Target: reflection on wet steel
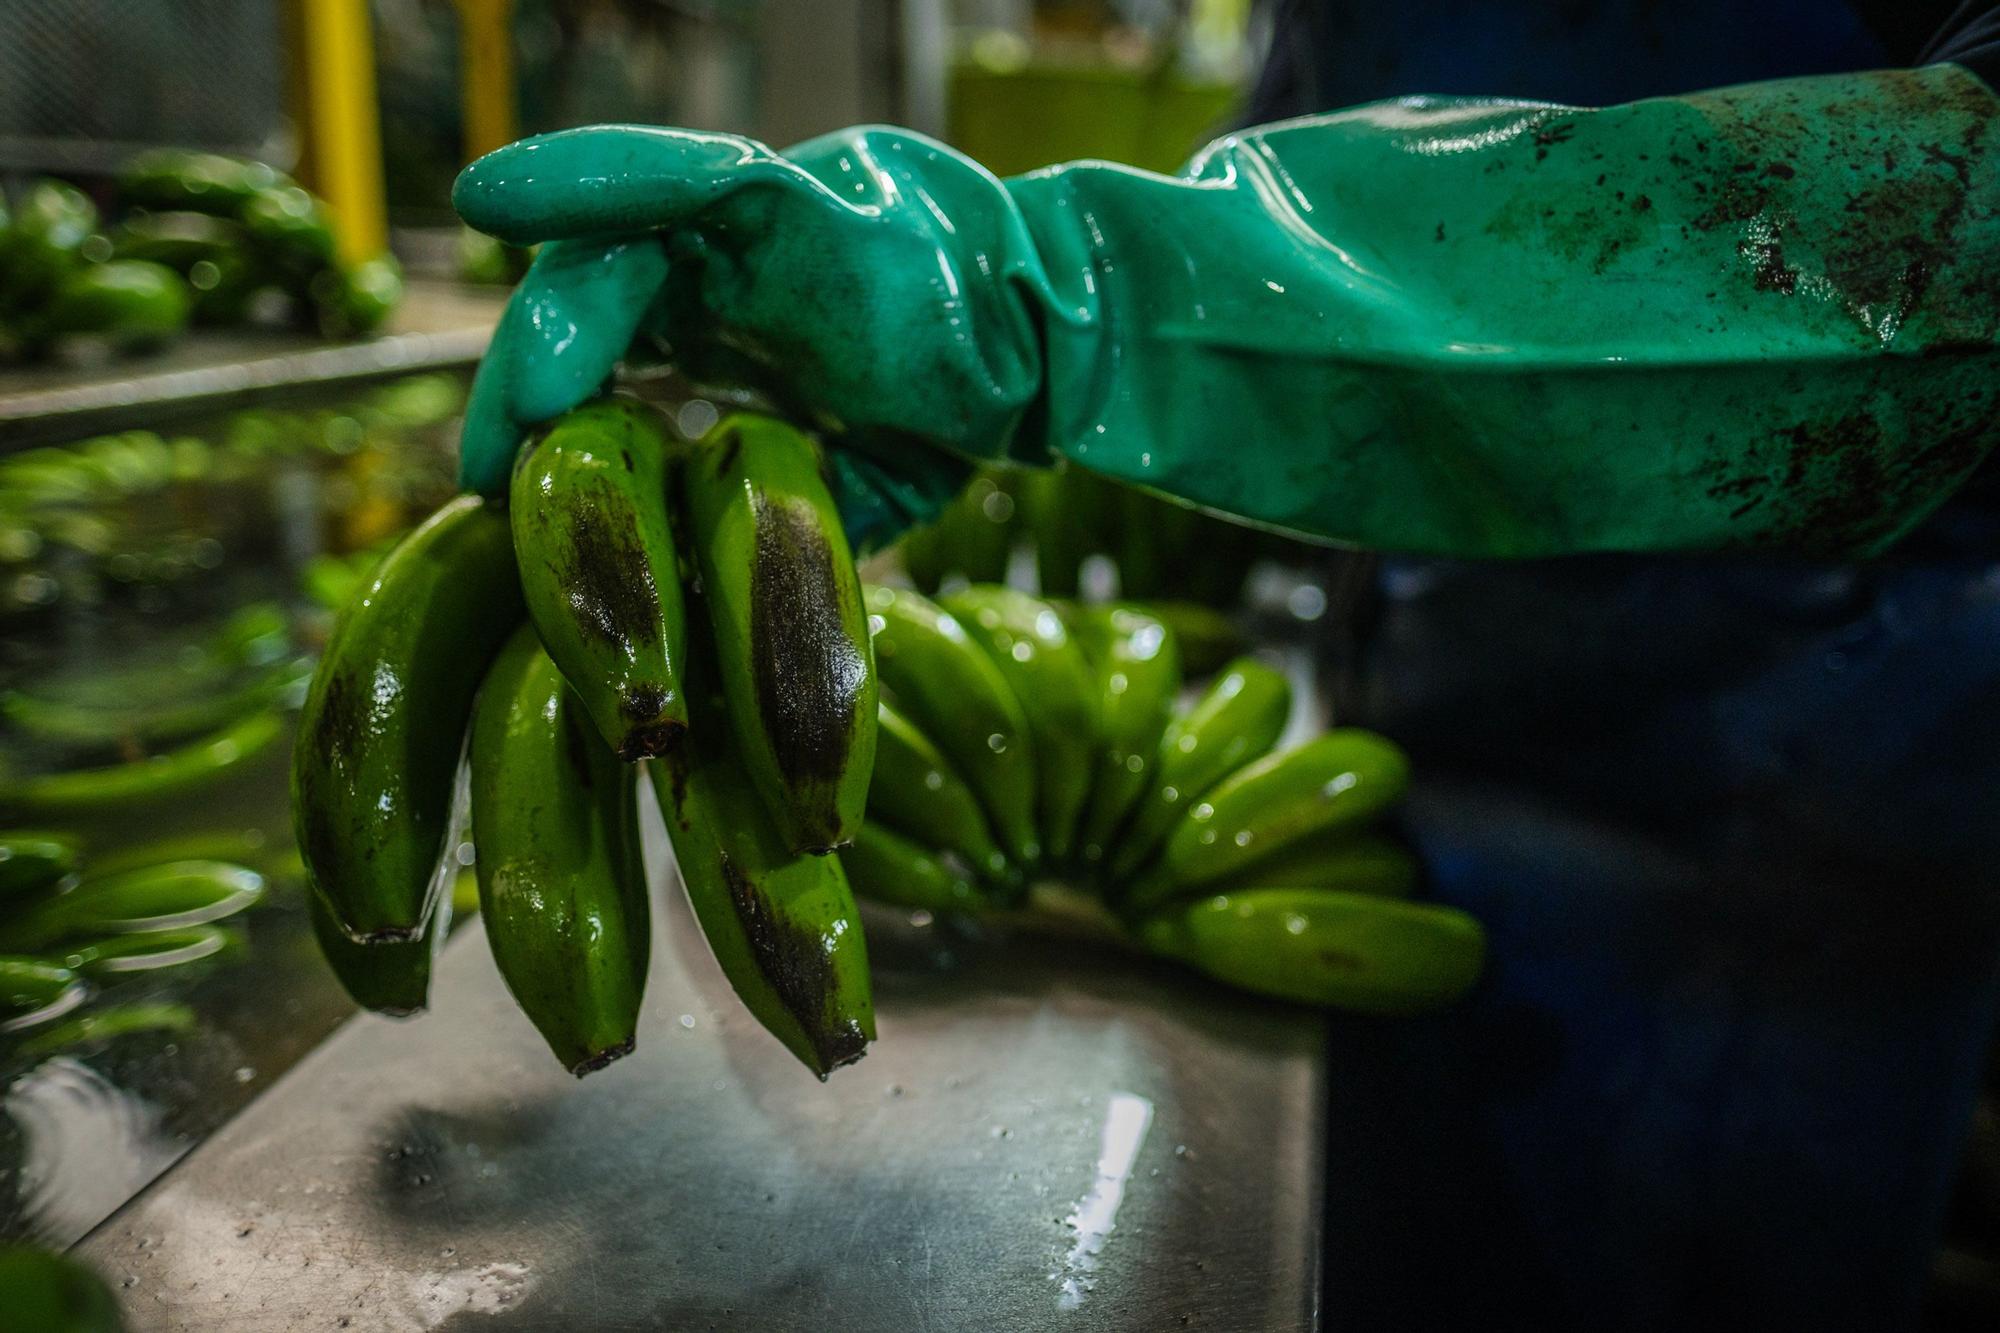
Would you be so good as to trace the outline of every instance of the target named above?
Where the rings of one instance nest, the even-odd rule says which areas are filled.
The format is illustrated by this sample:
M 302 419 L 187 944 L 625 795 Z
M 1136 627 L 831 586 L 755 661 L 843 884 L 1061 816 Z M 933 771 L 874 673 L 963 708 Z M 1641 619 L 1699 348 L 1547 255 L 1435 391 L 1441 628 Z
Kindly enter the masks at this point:
M 45 1061 L 9 1086 L 0 1108 L 13 1122 L 21 1140 L 20 1227 L 26 1234 L 57 1243 L 77 1235 L 125 1201 L 182 1150 L 161 1128 L 159 1111 L 141 1098 L 119 1087 L 77 1060 L 59 1056 Z
M 401 1023 L 366 1017 L 352 1021 L 79 1248 L 123 1290 L 132 1329 L 223 1333 L 339 1327 L 670 1328 L 865 1330 L 928 1328 L 1288 1330 L 1316 1327 L 1324 1029 L 1318 1018 L 1192 981 L 1166 968 L 1062 939 L 1018 940 L 871 914 L 868 925 L 881 1037 L 863 1061 L 821 1085 L 751 1020 L 717 968 L 675 885 L 663 884 L 638 1052 L 581 1082 L 560 1068 L 506 992 L 475 923 L 444 947 L 427 1016 Z
M 1122 1092 L 1112 1094 L 1103 1129 L 1094 1182 L 1067 1221 L 1077 1237 L 1064 1258 L 1062 1270 L 1056 1276 L 1059 1281 L 1058 1307 L 1066 1311 L 1079 1308 L 1086 1293 L 1094 1288 L 1098 1257 L 1114 1227 L 1126 1185 L 1152 1120 L 1153 1108 L 1148 1099 Z

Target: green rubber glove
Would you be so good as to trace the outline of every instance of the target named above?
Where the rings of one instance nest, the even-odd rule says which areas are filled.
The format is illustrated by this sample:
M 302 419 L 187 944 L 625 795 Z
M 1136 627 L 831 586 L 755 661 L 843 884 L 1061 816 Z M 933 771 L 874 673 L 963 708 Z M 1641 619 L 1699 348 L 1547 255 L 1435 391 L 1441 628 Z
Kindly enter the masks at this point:
M 462 465 L 467 486 L 496 489 L 523 429 L 597 389 L 633 335 L 657 337 L 695 378 L 757 387 L 836 441 L 841 501 L 860 540 L 879 540 L 933 509 L 966 458 L 1075 463 L 1200 505 L 1296 531 L 1387 549 L 1473 555 L 1775 546 L 1826 553 L 1871 552 L 1903 533 L 1959 485 L 1992 445 L 2000 218 L 1993 93 L 1962 68 L 1798 79 L 1595 110 L 1506 102 L 1406 98 L 1247 132 L 1215 143 L 1176 178 L 1083 162 L 1000 183 L 948 149 L 897 130 L 852 130 L 779 154 L 736 137 L 618 127 L 568 132 L 504 148 L 466 169 L 454 198 L 469 223 L 515 244 L 556 239 L 521 289 L 476 387 Z

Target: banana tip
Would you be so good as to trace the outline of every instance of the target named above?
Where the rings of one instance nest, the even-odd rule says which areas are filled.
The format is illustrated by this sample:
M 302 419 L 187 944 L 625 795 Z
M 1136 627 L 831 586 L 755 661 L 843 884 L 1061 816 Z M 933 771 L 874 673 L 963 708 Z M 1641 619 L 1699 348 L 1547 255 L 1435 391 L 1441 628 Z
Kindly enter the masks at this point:
M 591 1055 L 571 1066 L 571 1072 L 580 1079 L 603 1068 L 634 1051 L 636 1043 L 635 1039 L 628 1039 Z
M 620 759 L 626 762 L 636 762 L 642 759 L 663 757 L 674 752 L 685 738 L 687 727 L 683 721 L 665 720 L 654 724 L 636 728 L 628 732 L 618 750 Z

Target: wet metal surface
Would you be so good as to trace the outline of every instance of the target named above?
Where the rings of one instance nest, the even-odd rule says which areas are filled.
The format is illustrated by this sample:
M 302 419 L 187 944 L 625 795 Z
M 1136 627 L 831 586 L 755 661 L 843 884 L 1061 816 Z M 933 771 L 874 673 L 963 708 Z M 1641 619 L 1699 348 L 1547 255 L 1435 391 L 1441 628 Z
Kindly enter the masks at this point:
M 659 921 L 647 1008 L 637 1054 L 581 1082 L 564 1073 L 506 994 L 476 926 L 456 937 L 440 962 L 432 1013 L 409 1023 L 357 1018 L 79 1248 L 119 1288 L 133 1329 L 677 1328 L 1288 1329 L 1317 1327 L 1324 1030 L 1320 1021 L 1077 942 L 956 936 L 880 916 L 869 921 L 882 1035 L 865 1060 L 820 1086 L 734 1001 L 673 885 Z M 662 855 L 657 822 L 647 832 L 657 868 Z

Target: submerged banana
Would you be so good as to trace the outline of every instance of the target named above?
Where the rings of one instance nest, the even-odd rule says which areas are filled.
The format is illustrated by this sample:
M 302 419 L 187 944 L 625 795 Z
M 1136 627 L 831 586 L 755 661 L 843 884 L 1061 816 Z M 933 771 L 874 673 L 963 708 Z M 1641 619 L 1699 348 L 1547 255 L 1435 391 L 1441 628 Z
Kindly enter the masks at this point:
M 578 1077 L 601 1068 L 633 1050 L 650 949 L 648 901 L 634 805 L 636 769 L 622 763 L 607 746 L 531 628 L 523 627 L 500 653 L 480 690 L 470 744 L 472 822 L 482 916 L 489 945 L 508 988 L 561 1062 Z
M 342 929 L 358 942 L 415 938 L 430 917 L 432 876 L 447 833 L 456 774 L 472 701 L 486 666 L 523 617 L 523 606 L 506 516 L 470 495 L 453 500 L 401 541 L 381 563 L 338 619 L 307 698 L 293 764 L 294 817 L 298 841 L 313 889 L 322 895 Z
M 524 598 L 542 644 L 577 694 L 606 742 L 626 761 L 663 753 L 685 733 L 687 714 L 679 676 L 685 651 L 685 620 L 675 543 L 669 522 L 666 464 L 670 441 L 660 413 L 633 400 L 606 399 L 572 411 L 522 454 L 511 483 L 509 516 Z
M 861 823 L 874 759 L 877 693 L 874 661 L 858 575 L 814 445 L 807 437 L 768 417 L 735 416 L 717 426 L 686 461 L 683 483 L 729 716 L 746 771 L 792 850 L 822 852 L 850 842 Z

